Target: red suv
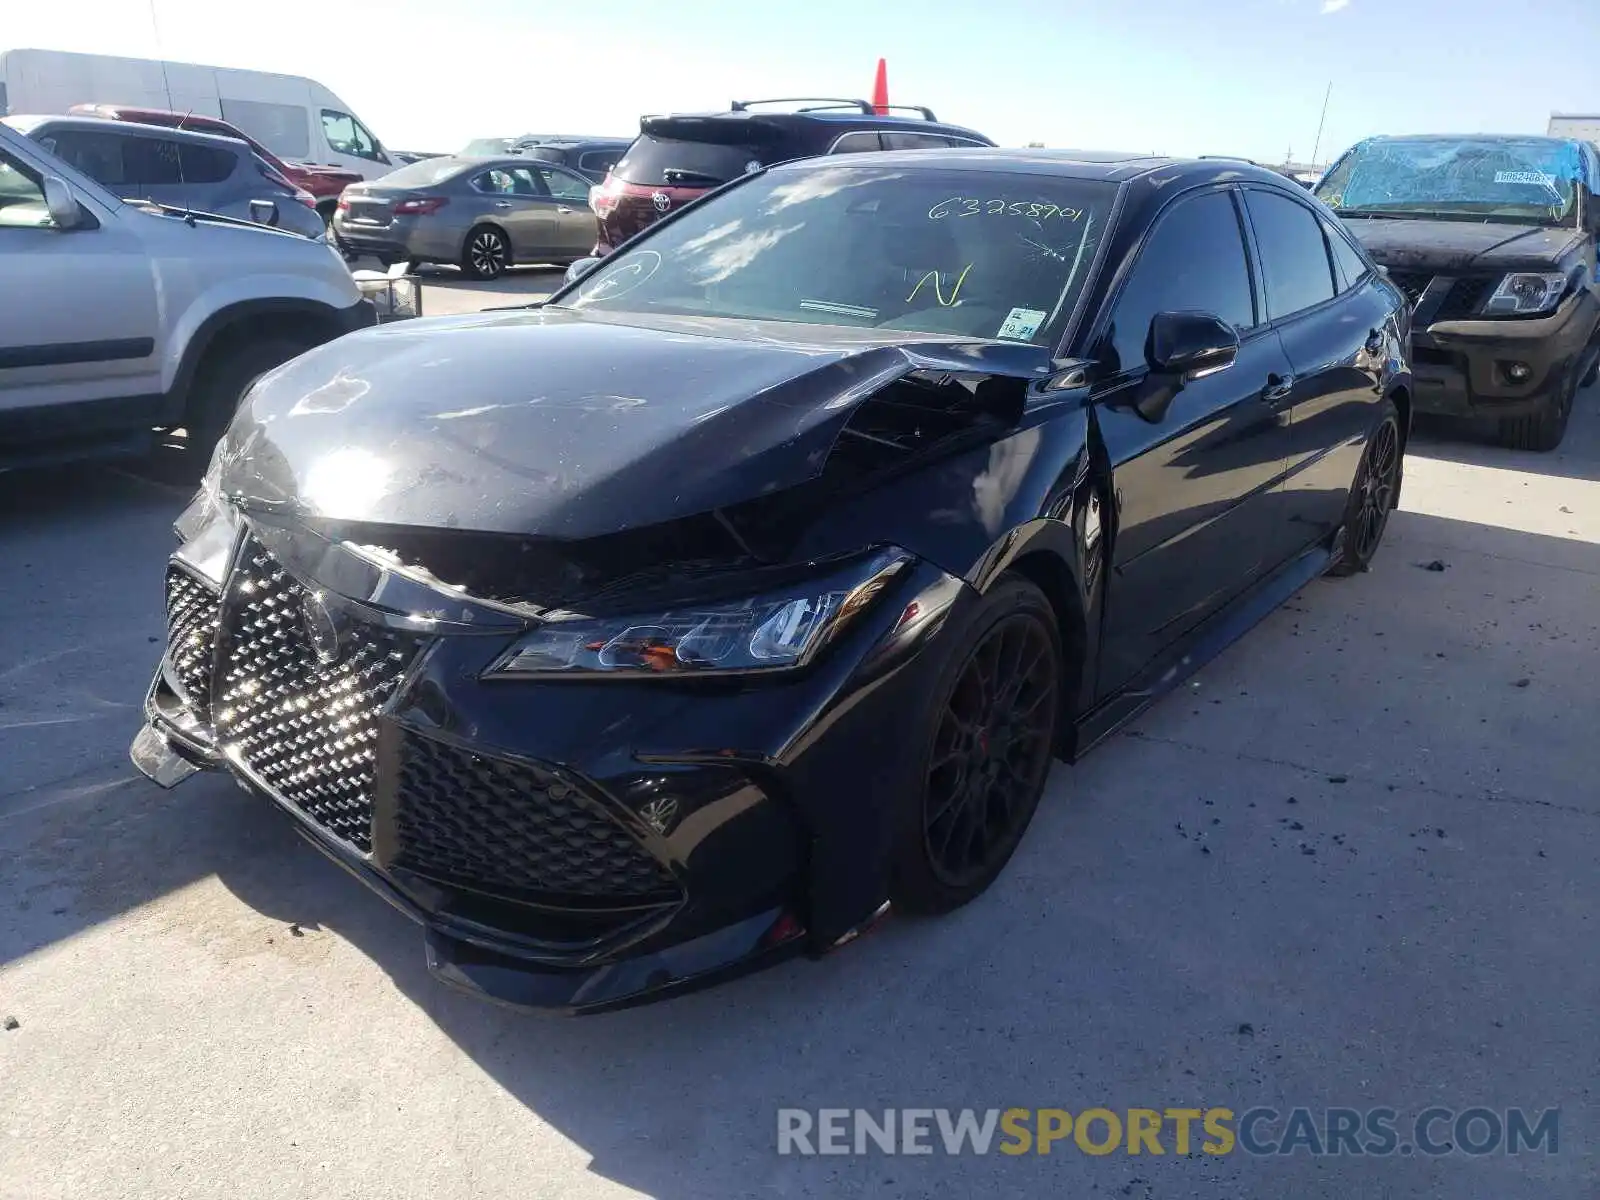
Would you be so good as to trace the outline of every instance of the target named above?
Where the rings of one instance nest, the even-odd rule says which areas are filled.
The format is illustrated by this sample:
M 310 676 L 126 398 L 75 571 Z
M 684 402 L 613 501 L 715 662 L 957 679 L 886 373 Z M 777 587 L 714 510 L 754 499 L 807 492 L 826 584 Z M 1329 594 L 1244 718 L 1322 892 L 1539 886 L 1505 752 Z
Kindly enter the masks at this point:
M 910 106 L 891 106 L 916 116 L 884 115 L 865 100 L 783 100 L 735 101 L 727 113 L 646 116 L 640 120 L 640 134 L 602 182 L 591 190 L 589 203 L 598 218 L 599 238 L 593 254 L 603 255 L 677 208 L 744 174 L 778 162 L 821 155 L 882 150 L 995 146 L 989 138 L 963 127 L 938 122 L 931 110 Z M 753 106 L 772 104 L 805 105 L 797 111 L 755 112 Z
M 227 121 L 206 115 L 105 104 L 79 104 L 68 110 L 74 114 L 210 133 L 235 138 L 248 144 L 255 153 L 292 184 L 310 193 L 325 221 L 331 222 L 340 195 L 347 185 L 361 181 L 363 177 L 358 173 L 333 167 L 316 167 L 289 163 L 281 159 L 255 139 Z

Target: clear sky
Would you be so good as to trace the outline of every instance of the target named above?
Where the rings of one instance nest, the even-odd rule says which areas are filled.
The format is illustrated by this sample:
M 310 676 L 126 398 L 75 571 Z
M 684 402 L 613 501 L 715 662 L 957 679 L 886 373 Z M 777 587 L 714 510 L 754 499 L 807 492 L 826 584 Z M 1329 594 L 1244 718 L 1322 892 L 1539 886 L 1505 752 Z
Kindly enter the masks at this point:
M 1373 132 L 1544 131 L 1551 110 L 1600 112 L 1600 0 L 924 0 L 807 0 L 781 5 L 715 0 L 374 0 L 152 0 L 123 0 L 0 0 L 0 49 L 30 47 L 151 57 L 308 75 L 331 87 L 391 147 L 448 152 L 471 138 L 534 132 L 633 133 L 642 112 L 722 108 L 733 97 L 868 94 L 877 57 L 888 57 L 892 101 L 923 104 L 1000 142 L 1190 154 L 1230 153 L 1271 160 L 1311 157 L 1325 88 L 1333 83 L 1322 159 Z

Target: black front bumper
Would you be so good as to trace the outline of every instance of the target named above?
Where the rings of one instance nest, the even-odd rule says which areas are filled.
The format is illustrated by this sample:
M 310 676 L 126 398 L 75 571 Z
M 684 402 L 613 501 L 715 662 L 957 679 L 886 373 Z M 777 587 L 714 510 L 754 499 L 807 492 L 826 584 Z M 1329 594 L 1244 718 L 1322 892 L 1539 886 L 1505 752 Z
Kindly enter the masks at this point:
M 266 587 L 236 560 L 213 614 L 204 601 L 212 586 L 179 562 L 169 568 L 169 647 L 149 694 L 133 760 L 151 779 L 170 787 L 194 769 L 220 769 L 287 812 L 313 844 L 425 927 L 429 968 L 441 981 L 503 1004 L 569 1012 L 601 1011 L 687 990 L 800 953 L 819 953 L 845 940 L 885 911 L 892 802 L 906 782 L 907 756 L 940 622 L 924 620 L 908 632 L 900 619 L 910 599 L 971 598 L 938 569 L 919 564 L 808 671 L 787 680 L 713 688 L 625 682 L 530 684 L 481 678 L 508 643 L 501 637 L 457 636 L 407 640 L 385 630 L 353 629 L 345 659 L 309 671 L 298 616 L 287 620 L 296 583 L 280 578 L 270 605 L 243 610 L 242 576 L 260 602 Z
M 1541 318 L 1459 320 L 1441 321 L 1413 330 L 1412 351 L 1416 407 L 1419 412 L 1464 417 L 1516 417 L 1536 412 L 1570 386 L 1572 373 L 1593 346 L 1600 319 L 1600 304 L 1587 289 L 1564 302 L 1552 316 Z M 1513 363 L 1527 367 L 1527 377 L 1516 381 L 1507 373 Z

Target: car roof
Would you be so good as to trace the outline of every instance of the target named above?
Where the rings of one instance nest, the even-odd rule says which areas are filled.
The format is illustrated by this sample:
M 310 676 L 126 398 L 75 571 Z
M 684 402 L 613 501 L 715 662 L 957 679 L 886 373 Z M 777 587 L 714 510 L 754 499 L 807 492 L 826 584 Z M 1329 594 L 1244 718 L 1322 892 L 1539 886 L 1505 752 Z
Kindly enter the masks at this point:
M 129 121 L 77 115 L 67 116 L 34 116 L 8 117 L 14 128 L 24 128 L 28 134 L 45 126 L 124 134 L 129 133 L 147 135 L 198 145 L 253 153 L 247 143 L 238 138 L 225 135 Z
M 972 147 L 855 153 L 847 156 L 848 165 L 879 163 L 974 172 L 1047 175 L 1056 177 L 1120 183 L 1148 176 L 1158 176 L 1164 181 L 1252 181 L 1283 185 L 1291 183 L 1279 173 L 1243 159 L 1216 158 L 1188 159 L 1132 152 L 1123 152 Z M 774 171 L 807 170 L 837 168 L 844 160 L 837 156 L 806 159 L 773 167 Z

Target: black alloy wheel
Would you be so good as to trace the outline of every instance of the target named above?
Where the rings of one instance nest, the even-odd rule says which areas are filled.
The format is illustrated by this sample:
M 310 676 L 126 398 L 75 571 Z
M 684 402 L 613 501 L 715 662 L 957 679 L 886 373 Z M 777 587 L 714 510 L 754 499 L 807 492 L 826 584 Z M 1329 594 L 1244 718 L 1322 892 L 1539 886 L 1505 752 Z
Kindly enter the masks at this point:
M 1403 449 L 1400 438 L 1397 413 L 1391 401 L 1385 401 L 1385 412 L 1377 427 L 1369 437 L 1349 494 L 1344 524 L 1344 543 L 1340 558 L 1330 572 L 1335 575 L 1347 576 L 1368 570 L 1398 499 L 1401 479 Z
M 469 233 L 462 261 L 463 269 L 475 279 L 487 281 L 497 279 L 505 272 L 511 261 L 510 247 L 505 236 L 500 230 L 489 226 L 478 226 Z
M 914 819 L 902 830 L 892 901 L 903 911 L 939 913 L 959 907 L 979 895 L 993 882 L 1015 851 L 1037 808 L 1053 758 L 1061 686 L 1062 654 L 1054 612 L 1042 591 L 1020 576 L 996 583 L 961 631 L 952 631 L 958 644 L 945 669 L 927 718 L 931 727 L 922 760 L 921 778 L 912 784 Z

